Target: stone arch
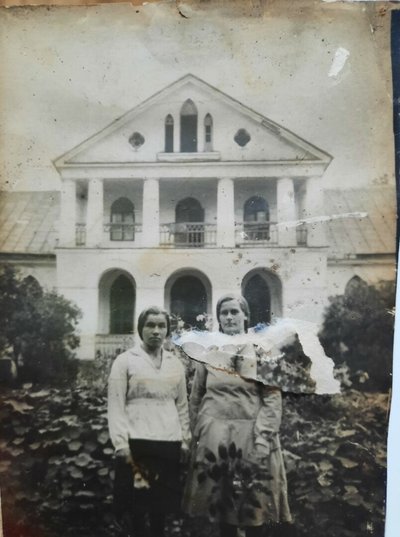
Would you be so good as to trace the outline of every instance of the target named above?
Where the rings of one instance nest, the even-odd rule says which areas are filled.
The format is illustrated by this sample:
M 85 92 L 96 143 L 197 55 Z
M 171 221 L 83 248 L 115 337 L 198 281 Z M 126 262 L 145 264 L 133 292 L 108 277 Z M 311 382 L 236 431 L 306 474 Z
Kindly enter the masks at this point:
M 202 328 L 203 324 L 196 319 L 200 315 L 205 314 L 210 315 L 212 304 L 212 290 L 210 281 L 206 275 L 197 269 L 189 268 L 178 270 L 171 275 L 166 282 L 164 294 L 165 300 L 165 307 L 171 314 L 179 316 L 184 322 L 186 327 L 195 327 Z
M 127 271 L 117 268 L 106 270 L 100 278 L 98 286 L 99 294 L 98 327 L 98 333 L 103 334 L 128 334 L 133 333 L 134 329 L 135 313 L 136 291 L 136 286 L 134 278 Z
M 250 313 L 250 320 L 249 325 L 254 326 L 260 323 L 268 324 L 276 318 L 282 316 L 282 284 L 280 279 L 276 274 L 265 268 L 257 268 L 247 273 L 243 278 L 241 287 L 243 296 L 249 301 Z

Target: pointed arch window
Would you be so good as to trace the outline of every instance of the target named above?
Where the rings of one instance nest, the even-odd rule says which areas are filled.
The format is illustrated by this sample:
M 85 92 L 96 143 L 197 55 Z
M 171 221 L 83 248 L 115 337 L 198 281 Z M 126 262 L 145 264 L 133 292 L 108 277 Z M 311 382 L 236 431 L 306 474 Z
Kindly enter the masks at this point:
M 205 116 L 204 121 L 204 131 L 205 141 L 204 139 L 205 145 L 205 151 L 212 151 L 213 139 L 213 122 L 212 117 L 209 113 Z
M 262 196 L 253 196 L 246 201 L 244 205 L 244 230 L 247 239 L 253 241 L 266 240 L 270 240 L 270 215 L 268 202 Z
M 171 114 L 168 114 L 165 120 L 165 151 L 166 153 L 170 153 L 174 152 L 174 120 Z
M 111 207 L 110 236 L 110 240 L 115 241 L 133 241 L 135 236 L 135 215 L 133 203 L 127 198 L 122 197 L 113 202 Z
M 180 114 L 180 148 L 181 152 L 197 152 L 197 131 L 198 115 L 196 106 L 190 98 L 182 106 Z

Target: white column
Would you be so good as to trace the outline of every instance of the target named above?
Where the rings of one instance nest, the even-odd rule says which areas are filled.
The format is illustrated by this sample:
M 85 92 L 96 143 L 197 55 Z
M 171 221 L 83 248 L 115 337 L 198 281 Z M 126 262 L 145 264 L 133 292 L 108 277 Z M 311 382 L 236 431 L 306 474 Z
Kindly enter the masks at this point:
M 87 221 L 86 230 L 86 245 L 89 247 L 95 247 L 101 245 L 103 238 L 103 214 L 104 210 L 103 205 L 103 181 L 100 179 L 90 179 L 88 185 Z
M 218 180 L 217 201 L 217 247 L 235 247 L 235 227 L 234 204 L 234 183 L 232 179 L 228 178 L 222 178 Z
M 61 187 L 60 225 L 59 234 L 59 245 L 62 247 L 75 247 L 76 243 L 75 236 L 76 238 L 76 185 L 75 181 L 69 180 L 63 180 Z
M 155 247 L 159 246 L 160 226 L 159 188 L 159 179 L 145 179 L 143 185 L 143 206 L 142 229 L 142 245 L 145 247 Z
M 278 233 L 278 242 L 279 246 L 296 246 L 296 228 L 293 224 L 296 220 L 296 213 L 295 196 L 293 179 L 291 178 L 282 177 L 277 179 L 277 211 Z M 288 227 L 285 223 L 291 223 L 293 225 Z
M 320 177 L 311 177 L 307 179 L 305 199 L 305 217 L 315 219 L 315 221 L 307 225 L 307 246 L 317 246 L 315 247 L 327 246 L 326 231 L 324 222 L 319 222 L 318 218 L 325 216 L 324 203 L 324 192 Z
M 173 149 L 174 153 L 179 153 L 180 151 L 180 114 L 173 116 L 174 121 L 173 140 Z

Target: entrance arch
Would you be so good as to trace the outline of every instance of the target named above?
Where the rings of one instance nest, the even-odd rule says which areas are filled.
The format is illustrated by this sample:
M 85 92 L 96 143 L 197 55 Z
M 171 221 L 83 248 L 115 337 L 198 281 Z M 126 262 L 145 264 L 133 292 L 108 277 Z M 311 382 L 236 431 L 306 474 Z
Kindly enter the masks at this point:
M 172 314 L 177 316 L 182 319 L 186 328 L 194 327 L 199 328 L 204 328 L 204 321 L 198 319 L 198 316 L 210 313 L 211 301 L 211 285 L 207 277 L 199 271 L 193 270 L 186 270 L 173 274 L 168 280 L 165 287 L 165 298 L 166 306 Z
M 250 328 L 259 324 L 270 324 L 273 319 L 282 315 L 282 288 L 280 279 L 274 274 L 266 269 L 257 269 L 250 272 L 243 278 L 242 285 L 242 293 L 248 302 L 250 310 Z
M 101 278 L 99 284 L 99 334 L 132 334 L 134 330 L 135 298 L 135 283 L 131 275 L 125 271 L 118 269 L 107 271 Z

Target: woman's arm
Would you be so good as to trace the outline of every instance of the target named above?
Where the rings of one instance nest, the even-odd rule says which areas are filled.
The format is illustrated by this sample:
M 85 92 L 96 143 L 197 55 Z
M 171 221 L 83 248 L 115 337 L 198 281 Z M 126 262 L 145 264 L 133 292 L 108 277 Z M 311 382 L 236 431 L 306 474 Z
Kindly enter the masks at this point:
M 128 383 L 126 356 L 120 355 L 115 360 L 112 366 L 108 383 L 108 424 L 110 437 L 116 451 L 125 450 L 126 453 L 129 449 L 129 424 L 125 409 Z
M 254 430 L 255 440 L 255 444 L 266 446 L 268 447 L 271 437 L 279 432 L 282 415 L 282 399 L 281 390 L 278 388 L 266 386 L 259 382 L 259 390 L 261 401 L 261 406 L 256 419 Z
M 191 435 L 189 423 L 189 417 L 187 395 L 186 383 L 185 372 L 182 366 L 182 370 L 177 392 L 176 405 L 177 410 L 181 427 L 183 444 L 187 447 L 190 445 Z
M 193 382 L 189 402 L 189 413 L 191 426 L 193 431 L 193 429 L 197 420 L 198 411 L 202 400 L 206 390 L 207 370 L 204 364 L 196 363 L 196 368 Z

